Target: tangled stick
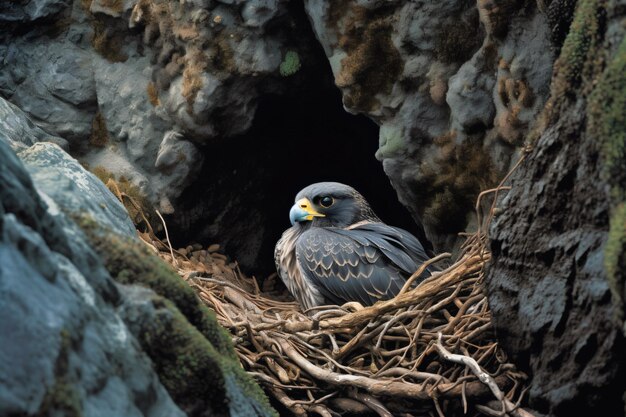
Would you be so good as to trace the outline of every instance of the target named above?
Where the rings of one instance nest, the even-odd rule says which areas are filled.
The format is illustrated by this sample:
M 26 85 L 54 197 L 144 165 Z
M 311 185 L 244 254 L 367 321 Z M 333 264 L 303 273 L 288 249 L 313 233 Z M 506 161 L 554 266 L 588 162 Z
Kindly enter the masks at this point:
M 502 411 L 497 411 L 485 406 L 479 406 L 480 410 L 494 416 L 506 416 L 510 414 L 515 417 L 534 417 L 534 415 L 518 407 L 521 401 L 522 395 L 516 404 L 508 400 L 500 389 L 495 379 L 480 367 L 476 360 L 465 355 L 453 354 L 446 349 L 442 343 L 442 334 L 438 332 L 437 350 L 444 359 L 467 366 L 478 378 L 481 382 L 487 386 L 495 397 L 501 403 Z

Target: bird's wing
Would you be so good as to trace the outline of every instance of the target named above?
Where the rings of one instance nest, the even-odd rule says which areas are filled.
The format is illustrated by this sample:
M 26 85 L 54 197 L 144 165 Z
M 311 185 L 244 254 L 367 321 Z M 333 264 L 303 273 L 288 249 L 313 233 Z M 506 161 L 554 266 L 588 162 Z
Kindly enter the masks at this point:
M 342 233 L 351 232 L 351 237 L 361 242 L 368 242 L 380 248 L 383 252 L 391 261 L 405 272 L 412 275 L 420 265 L 430 259 L 423 246 L 415 236 L 403 229 L 377 222 L 363 222 L 346 229 L 341 229 L 337 232 Z M 439 270 L 436 266 L 429 266 L 426 271 L 430 273 Z
M 377 301 L 391 298 L 399 292 L 405 282 L 406 277 L 416 270 L 418 266 L 413 258 L 417 256 L 412 247 L 417 243 L 421 247 L 418 241 L 411 236 L 414 240 L 405 245 L 402 241 L 405 236 L 397 229 L 383 224 L 375 223 L 356 227 L 352 229 L 326 228 L 311 228 L 299 237 L 296 246 L 298 263 L 302 271 L 313 284 L 320 289 L 329 300 L 339 304 L 348 301 L 358 301 L 365 305 L 370 305 Z M 410 236 L 407 232 L 403 233 Z

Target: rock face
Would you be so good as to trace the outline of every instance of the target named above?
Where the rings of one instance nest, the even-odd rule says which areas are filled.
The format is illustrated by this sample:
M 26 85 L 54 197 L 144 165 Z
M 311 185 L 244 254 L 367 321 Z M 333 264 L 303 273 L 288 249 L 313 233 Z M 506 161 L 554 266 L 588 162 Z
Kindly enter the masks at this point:
M 534 3 L 445 1 L 431 4 L 399 1 L 374 2 L 357 0 L 323 1 L 249 0 L 245 1 L 85 0 L 35 0 L 0 4 L 0 22 L 9 29 L 0 34 L 0 93 L 28 113 L 42 129 L 68 139 L 73 154 L 92 167 L 100 166 L 137 184 L 161 211 L 179 217 L 205 212 L 201 203 L 192 209 L 180 194 L 201 172 L 201 165 L 228 140 L 236 148 L 252 125 L 260 97 L 279 95 L 307 96 L 323 88 L 316 73 L 328 71 L 328 62 L 347 111 L 366 115 L 380 125 L 378 156 L 402 203 L 423 226 L 438 251 L 454 248 L 458 233 L 472 224 L 474 201 L 479 191 L 493 185 L 508 169 L 533 118 L 537 115 L 547 96 L 552 58 L 548 17 Z M 222 230 L 224 240 L 240 240 L 228 234 L 229 223 L 245 224 L 245 218 L 232 212 L 212 210 L 204 218 L 179 222 L 181 227 L 198 221 L 215 223 L 211 230 Z M 301 142 L 295 154 L 304 154 L 303 165 L 324 166 L 319 160 L 306 160 L 311 142 Z M 251 248 L 230 247 L 231 253 L 246 258 Z M 303 125 L 319 123 L 314 110 Z M 239 196 L 222 204 L 227 208 L 238 204 Z M 229 177 L 231 173 L 220 173 L 216 183 Z M 321 43 L 327 58 L 315 52 Z M 335 106 L 333 102 L 320 102 L 318 106 Z M 264 236 L 274 236 L 280 230 L 272 230 Z M 216 239 L 210 232 L 203 239 Z
M 626 250 L 624 201 L 626 188 L 624 143 L 626 98 L 626 47 L 623 3 L 586 0 L 578 2 L 572 25 L 555 66 L 551 97 L 530 139 L 532 149 L 512 179 L 512 189 L 502 203 L 503 212 L 497 217 L 491 228 L 493 259 L 486 281 L 489 299 L 499 340 L 517 364 L 531 375 L 530 403 L 540 412 L 556 416 L 585 415 L 602 408 L 606 415 L 624 415 L 623 395 L 626 390 L 624 347 L 625 254 Z
M 97 257 L 74 227 L 64 218 L 56 205 L 48 206 L 40 198 L 23 166 L 2 139 L 0 143 L 0 214 L 0 277 L 1 293 L 0 308 L 3 319 L 0 330 L 5 340 L 0 352 L 0 415 L 53 415 L 58 412 L 67 415 L 100 415 L 104 413 L 134 416 L 184 416 L 183 412 L 176 406 L 152 369 L 149 360 L 116 312 L 115 307 L 120 301 L 120 293 Z
M 0 131 L 0 289 L 0 331 L 5 341 L 0 348 L 0 415 L 59 415 L 192 416 L 196 415 L 269 416 L 273 413 L 261 391 L 240 368 L 228 334 L 218 326 L 214 316 L 197 299 L 194 292 L 171 270 L 137 241 L 132 223 L 121 205 L 100 181 L 54 143 L 40 142 L 28 147 L 32 142 L 49 137 L 33 126 L 20 110 L 12 109 L 13 113 L 6 113 Z M 20 150 L 23 164 L 9 146 Z M 208 385 L 203 378 L 209 375 L 213 383 Z M 0 100 L 0 109 L 11 108 Z M 106 254 L 98 252 L 106 246 Z M 202 399 L 194 398 L 200 392 Z
M 24 113 L 24 112 L 11 103 L 5 100 L 0 98 L 0 128 L 3 133 L 5 141 L 11 146 L 14 151 L 19 151 L 25 149 L 34 144 L 42 141 L 55 143 L 66 150 L 70 147 L 67 141 L 59 137 L 51 135 L 35 125 Z
M 544 13 L 533 3 L 498 1 L 461 2 L 457 1 L 423 2 L 389 1 L 385 2 L 304 0 L 316 34 L 330 61 L 336 84 L 342 91 L 344 105 L 348 111 L 367 115 L 381 125 L 378 155 L 401 201 L 424 226 L 427 235 L 438 250 L 451 249 L 457 241 L 457 233 L 464 230 L 472 220 L 474 203 L 479 192 L 494 185 L 506 172 L 512 159 L 521 145 L 530 123 L 542 108 L 546 98 L 553 59 L 549 42 L 549 27 Z
M 0 4 L 0 22 L 9 29 L 0 34 L 2 73 L 0 77 L 0 93 L 28 113 L 39 126 L 69 140 L 72 151 L 91 166 L 101 166 L 136 183 L 156 202 L 164 213 L 173 212 L 175 200 L 201 167 L 203 157 L 198 148 L 212 139 L 232 136 L 246 131 L 253 121 L 258 94 L 284 90 L 283 79 L 297 72 L 308 47 L 300 42 L 299 28 L 288 13 L 286 1 L 215 2 L 125 1 L 99 0 L 36 0 Z

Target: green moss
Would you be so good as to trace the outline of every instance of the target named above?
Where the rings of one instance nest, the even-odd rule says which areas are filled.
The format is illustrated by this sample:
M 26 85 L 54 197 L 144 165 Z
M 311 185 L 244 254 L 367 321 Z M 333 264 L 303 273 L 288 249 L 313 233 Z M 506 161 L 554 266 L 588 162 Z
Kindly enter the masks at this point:
M 300 69 L 301 65 L 299 56 L 297 52 L 291 50 L 286 52 L 285 56 L 279 67 L 280 74 L 284 77 L 290 76 L 296 73 Z
M 588 125 L 588 134 L 599 138 L 604 165 L 604 174 L 615 187 L 612 198 L 622 202 L 626 197 L 623 188 L 626 183 L 626 172 L 624 168 L 626 164 L 626 37 L 619 46 L 613 58 L 599 79 L 589 98 L 588 111 L 589 116 Z
M 560 55 L 555 64 L 556 72 L 552 84 L 552 95 L 553 101 L 550 118 L 559 113 L 562 104 L 566 98 L 575 98 L 588 63 L 593 62 L 595 57 L 589 60 L 587 56 L 597 54 L 597 48 L 600 37 L 600 29 L 605 11 L 604 0 L 579 0 L 570 29 L 562 47 Z
M 184 408 L 200 406 L 208 415 L 228 415 L 230 408 L 241 407 L 246 404 L 260 414 L 268 414 L 269 404 L 261 390 L 245 373 L 236 360 L 217 351 L 214 346 L 195 327 L 191 326 L 172 302 L 161 297 L 155 297 L 152 302 L 157 310 L 156 318 L 144 326 L 140 342 L 152 360 L 161 381 L 177 404 L 182 404 Z
M 92 246 L 102 258 L 108 271 L 114 279 L 123 284 L 138 284 L 150 288 L 160 295 L 172 301 L 192 325 L 196 327 L 213 345 L 222 354 L 232 358 L 236 358 L 229 334 L 218 324 L 214 313 L 199 301 L 194 291 L 177 274 L 173 269 L 154 254 L 146 247 L 130 239 L 111 233 L 104 233 L 97 224 L 92 221 L 86 216 L 80 216 L 77 221 L 86 234 Z
M 68 330 L 62 330 L 60 334 L 61 340 L 58 358 L 55 364 L 55 380 L 53 385 L 47 390 L 37 415 L 43 416 L 56 414 L 71 417 L 79 417 L 83 415 L 82 403 L 76 386 L 70 382 L 69 375 L 69 354 L 71 342 L 70 336 Z
M 626 177 L 626 104 L 626 38 L 624 38 L 606 68 L 598 78 L 594 88 L 589 97 L 587 112 L 588 116 L 587 135 L 597 138 L 603 165 L 602 174 L 611 187 L 611 211 L 608 240 L 606 245 L 604 262 L 609 283 L 617 309 L 618 320 L 623 320 L 625 305 L 624 283 L 626 267 Z
M 541 114 L 526 139 L 527 144 L 531 146 L 540 138 L 543 132 L 557 120 L 565 105 L 576 99 L 585 97 L 594 84 L 589 82 L 583 83 L 583 80 L 593 80 L 593 74 L 602 62 L 602 49 L 599 44 L 606 14 L 606 0 L 578 0 L 569 31 L 561 49 L 560 54 L 554 65 L 550 96 Z
M 120 283 L 141 285 L 152 289 L 157 295 L 152 302 L 158 311 L 156 320 L 144 324 L 140 342 L 154 363 L 160 379 L 178 404 L 188 407 L 202 405 L 210 415 L 228 415 L 226 406 L 247 410 L 252 406 L 260 415 L 273 415 L 268 400 L 257 384 L 244 371 L 239 364 L 229 333 L 218 324 L 214 313 L 201 303 L 192 289 L 176 273 L 173 269 L 140 243 L 103 229 L 87 216 L 76 217 L 77 222 L 85 232 L 92 246 L 102 258 L 109 273 Z M 225 405 L 225 397 L 230 403 Z

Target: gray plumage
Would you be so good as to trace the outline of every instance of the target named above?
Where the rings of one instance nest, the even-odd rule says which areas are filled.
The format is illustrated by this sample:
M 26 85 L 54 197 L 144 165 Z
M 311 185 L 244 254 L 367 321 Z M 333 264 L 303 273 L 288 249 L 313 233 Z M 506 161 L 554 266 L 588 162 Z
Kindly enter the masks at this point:
M 296 203 L 290 213 L 293 226 L 284 232 L 275 249 L 275 259 L 278 273 L 291 293 L 304 309 L 326 304 L 342 304 L 349 301 L 357 301 L 364 305 L 371 305 L 377 301 L 389 299 L 398 293 L 410 275 L 424 262 L 429 259 L 421 243 L 407 231 L 382 223 L 359 193 L 351 187 L 338 183 L 325 182 L 311 185 L 302 190 L 296 197 Z M 435 269 L 429 268 L 418 281 L 429 275 Z M 330 206 L 324 205 L 332 200 Z

